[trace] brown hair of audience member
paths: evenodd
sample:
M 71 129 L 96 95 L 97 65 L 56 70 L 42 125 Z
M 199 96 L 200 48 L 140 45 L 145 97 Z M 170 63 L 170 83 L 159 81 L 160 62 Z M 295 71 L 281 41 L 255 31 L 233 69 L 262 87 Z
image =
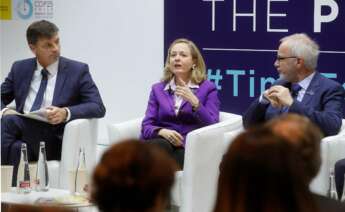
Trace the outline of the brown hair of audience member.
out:
M 4 207 L 4 208 L 2 207 L 3 212 L 4 211 L 11 212 L 73 212 L 73 210 L 72 209 L 59 206 L 38 205 L 29 205 L 19 204 L 15 204 L 13 205 L 9 205 L 8 208 Z
M 220 175 L 218 183 L 218 190 L 216 203 L 214 211 L 217 212 L 280 212 L 313 212 L 317 211 L 314 201 L 306 183 L 300 177 L 301 169 L 295 156 L 294 148 L 281 137 L 274 135 L 271 130 L 262 127 L 248 130 L 240 134 L 233 142 L 223 158 L 220 168 Z
M 174 181 L 174 174 L 177 169 L 177 165 L 174 160 L 170 158 L 167 154 L 155 146 L 132 139 L 121 142 L 110 147 L 103 155 L 93 174 L 93 183 L 91 189 L 91 198 L 101 211 L 107 212 L 110 211 L 114 212 L 119 211 L 123 212 L 146 211 L 155 212 L 164 211 L 169 201 L 170 191 Z
M 321 162 L 320 151 L 320 143 L 323 136 L 319 128 L 308 119 L 307 117 L 295 114 L 285 114 L 273 119 L 266 123 L 266 127 L 270 128 L 276 135 L 281 136 L 285 139 L 296 148 L 297 156 L 300 160 L 301 165 L 302 165 L 305 172 L 304 176 L 308 185 L 317 174 L 319 170 Z

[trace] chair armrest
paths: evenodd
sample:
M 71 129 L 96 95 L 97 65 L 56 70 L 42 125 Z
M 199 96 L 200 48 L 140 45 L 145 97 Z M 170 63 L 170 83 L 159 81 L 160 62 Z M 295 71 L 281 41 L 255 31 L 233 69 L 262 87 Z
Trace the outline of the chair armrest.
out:
M 242 129 L 242 116 L 233 114 L 235 115 L 231 118 L 219 123 L 198 129 L 191 132 L 187 135 L 186 144 L 182 184 L 182 196 L 183 194 L 182 203 L 182 211 L 212 211 L 214 201 L 216 197 L 217 181 L 219 173 L 219 165 L 224 152 L 224 133 L 230 131 Z
M 221 111 L 219 117 L 220 122 L 222 122 L 227 120 L 238 119 L 236 118 L 241 117 L 240 115 L 232 113 L 224 112 Z
M 244 128 L 240 128 L 240 129 L 235 130 L 224 133 L 223 146 L 224 144 L 224 153 L 222 154 L 226 154 L 225 153 L 228 149 L 231 144 L 238 135 L 243 132 Z
M 322 160 L 320 169 L 318 174 L 311 183 L 310 188 L 313 192 L 326 196 L 327 194 L 328 189 L 329 185 L 329 180 L 330 168 L 334 168 L 335 163 L 339 160 L 344 158 L 345 156 L 345 134 L 343 129 L 338 135 L 325 137 L 321 142 L 321 160 Z
M 115 143 L 116 143 L 124 139 L 129 139 L 134 138 L 138 139 L 140 136 L 142 118 L 138 118 L 136 119 L 135 119 L 116 124 L 109 124 L 107 127 L 108 129 L 109 145 Z
M 95 165 L 96 159 L 96 150 L 98 130 L 98 119 L 76 119 L 66 124 L 64 131 L 61 158 L 60 165 L 59 188 L 67 189 L 69 187 L 68 176 L 68 171 L 76 169 L 79 154 L 79 148 L 82 147 L 85 149 L 86 161 L 86 166 L 90 175 Z

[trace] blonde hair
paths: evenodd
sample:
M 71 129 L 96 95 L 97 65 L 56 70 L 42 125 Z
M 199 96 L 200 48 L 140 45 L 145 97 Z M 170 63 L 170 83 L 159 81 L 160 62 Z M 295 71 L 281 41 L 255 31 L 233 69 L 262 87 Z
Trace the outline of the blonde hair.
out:
M 163 76 L 162 81 L 167 82 L 168 82 L 175 76 L 172 72 L 169 67 L 170 62 L 171 50 L 174 45 L 179 43 L 183 43 L 187 44 L 191 52 L 191 55 L 194 62 L 195 60 L 195 66 L 191 71 L 191 81 L 196 84 L 200 84 L 202 82 L 207 79 L 206 72 L 206 66 L 203 58 L 197 46 L 190 40 L 183 38 L 179 38 L 172 42 L 170 46 L 169 47 L 168 52 L 165 63 L 164 72 Z

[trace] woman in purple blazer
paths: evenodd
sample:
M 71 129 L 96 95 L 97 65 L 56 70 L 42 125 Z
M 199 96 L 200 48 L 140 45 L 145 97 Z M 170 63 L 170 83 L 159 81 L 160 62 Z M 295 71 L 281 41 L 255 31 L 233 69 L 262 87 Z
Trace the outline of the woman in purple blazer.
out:
M 141 137 L 142 139 L 158 145 L 164 149 L 177 161 L 181 168 L 183 168 L 185 139 L 187 134 L 196 129 L 219 122 L 219 107 L 220 103 L 217 94 L 216 86 L 211 82 L 207 80 L 204 60 L 199 50 L 192 41 L 185 39 L 177 39 L 169 47 L 162 81 L 153 85 L 150 95 L 145 117 L 142 122 Z

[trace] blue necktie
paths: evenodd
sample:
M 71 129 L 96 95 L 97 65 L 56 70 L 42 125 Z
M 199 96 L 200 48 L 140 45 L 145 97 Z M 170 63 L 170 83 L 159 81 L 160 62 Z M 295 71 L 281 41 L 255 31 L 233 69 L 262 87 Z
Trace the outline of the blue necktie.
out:
M 40 108 L 42 104 L 45 91 L 47 86 L 48 76 L 49 72 L 45 69 L 42 69 L 41 72 L 42 76 L 42 80 L 41 81 L 40 86 L 35 99 L 31 109 L 30 111 L 34 111 L 40 109 Z

